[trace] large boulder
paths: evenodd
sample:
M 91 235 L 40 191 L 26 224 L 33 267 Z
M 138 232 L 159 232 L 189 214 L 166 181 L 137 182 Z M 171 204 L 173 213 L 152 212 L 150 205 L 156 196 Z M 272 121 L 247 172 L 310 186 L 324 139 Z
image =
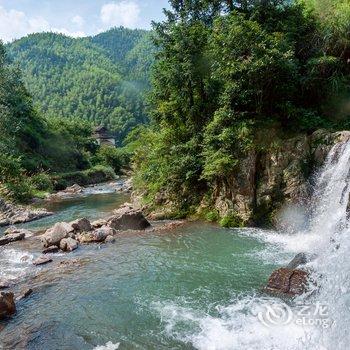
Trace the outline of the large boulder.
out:
M 103 242 L 109 236 L 113 236 L 114 232 L 115 231 L 111 228 L 106 226 L 104 226 L 91 232 L 85 232 L 79 235 L 78 239 L 80 243 L 90 243 Z
M 303 294 L 307 289 L 308 281 L 309 277 L 309 273 L 306 271 L 298 269 L 280 268 L 272 273 L 268 281 L 265 291 L 274 294 L 280 294 L 288 296 L 292 296 L 299 295 Z
M 75 232 L 85 232 L 90 231 L 93 229 L 89 220 L 85 218 L 80 218 L 82 219 L 78 219 L 70 223 Z
M 25 237 L 25 233 L 21 232 L 17 233 L 14 233 L 8 234 L 2 237 L 0 237 L 0 246 L 8 244 L 12 242 L 19 241 L 19 240 L 23 240 Z
M 68 237 L 69 238 L 65 238 L 60 241 L 60 249 L 64 251 L 71 252 L 76 249 L 78 248 L 78 243 L 75 239 Z
M 143 230 L 151 226 L 147 219 L 144 216 L 141 210 L 135 209 L 130 206 L 125 206 L 115 211 L 115 215 L 108 219 L 108 225 L 112 228 L 119 231 L 124 230 Z
M 14 294 L 10 292 L 8 293 L 4 292 L 0 292 L 0 319 L 3 319 L 8 317 L 12 315 L 16 312 L 16 308 L 14 300 Z
M 68 237 L 70 233 L 74 232 L 74 230 L 71 224 L 63 222 L 59 222 L 61 223 L 56 223 L 53 227 L 47 230 L 41 237 L 41 241 L 44 247 L 49 247 L 53 245 L 59 246 L 61 240 Z

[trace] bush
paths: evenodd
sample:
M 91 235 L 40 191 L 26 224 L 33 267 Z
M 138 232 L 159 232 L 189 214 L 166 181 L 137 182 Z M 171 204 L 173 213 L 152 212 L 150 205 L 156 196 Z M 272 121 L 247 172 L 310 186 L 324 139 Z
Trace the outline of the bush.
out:
M 93 163 L 97 165 L 101 165 L 113 168 L 114 172 L 116 173 L 120 173 L 123 166 L 125 166 L 126 161 L 125 156 L 121 150 L 117 148 L 109 146 L 101 146 L 99 150 L 97 152 L 95 157 L 93 161 Z
M 237 215 L 233 214 L 229 214 L 220 219 L 220 226 L 227 228 L 234 227 L 242 227 L 243 225 L 242 221 Z
M 116 175 L 114 171 L 111 167 L 101 165 L 97 165 L 87 170 L 67 173 L 57 175 L 53 177 L 53 181 L 54 189 L 58 191 L 63 190 L 68 187 L 74 184 L 77 184 L 81 186 L 92 185 L 90 184 L 100 183 L 115 179 Z
M 219 219 L 219 213 L 216 211 L 211 211 L 207 213 L 205 217 L 207 218 L 205 219 L 211 222 L 217 222 Z
M 52 192 L 53 190 L 53 185 L 51 177 L 47 174 L 46 173 L 42 173 L 32 176 L 30 180 L 32 182 L 31 183 L 36 190 L 41 191 Z

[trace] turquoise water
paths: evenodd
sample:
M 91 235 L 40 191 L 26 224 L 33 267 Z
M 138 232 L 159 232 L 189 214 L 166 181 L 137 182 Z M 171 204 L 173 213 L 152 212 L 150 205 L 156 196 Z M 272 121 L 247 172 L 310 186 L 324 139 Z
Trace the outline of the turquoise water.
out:
M 82 246 L 74 253 L 54 255 L 54 263 L 34 270 L 29 259 L 22 261 L 23 256 L 34 258 L 40 254 L 39 243 L 22 242 L 0 249 L 0 266 L 6 267 L 5 274 L 17 274 L 23 278 L 28 275 L 37 276 L 28 285 L 35 290 L 31 296 L 18 304 L 18 313 L 9 321 L 0 325 L 5 326 L 0 335 L 0 349 L 63 349 L 116 349 L 119 344 L 119 349 L 249 349 L 262 348 L 260 339 L 253 347 L 244 343 L 233 344 L 244 335 L 254 340 L 250 335 L 257 323 L 256 315 L 250 315 L 255 301 L 265 297 L 260 291 L 275 268 L 288 261 L 293 254 L 283 252 L 273 240 L 278 236 L 274 233 L 253 229 L 224 229 L 208 223 L 195 222 L 167 231 L 136 233 L 121 233 L 113 244 Z M 48 208 L 57 214 L 52 217 L 24 225 L 30 228 L 44 228 L 58 221 L 68 221 L 83 216 L 93 219 L 105 216 L 128 198 L 124 195 L 109 193 L 71 199 L 49 204 Z M 59 265 L 63 260 L 76 262 L 71 265 Z

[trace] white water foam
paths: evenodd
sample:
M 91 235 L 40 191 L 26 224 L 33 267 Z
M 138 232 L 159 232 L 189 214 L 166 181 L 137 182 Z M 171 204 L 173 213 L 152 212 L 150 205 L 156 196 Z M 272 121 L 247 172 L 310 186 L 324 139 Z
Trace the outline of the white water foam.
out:
M 0 278 L 3 278 L 7 280 L 14 280 L 26 274 L 28 269 L 30 269 L 32 265 L 33 255 L 26 251 L 11 249 L 2 249 L 0 252 L 0 267 L 1 265 L 0 274 Z
M 308 265 L 314 269 L 314 277 L 317 281 L 317 293 L 312 297 L 305 300 L 324 305 L 327 309 L 329 319 L 332 320 L 332 326 L 327 327 L 300 325 L 293 323 L 284 324 L 268 327 L 259 321 L 257 314 L 266 303 L 275 303 L 274 298 L 249 295 L 232 300 L 229 305 L 218 307 L 216 317 L 211 315 L 173 303 L 155 304 L 155 309 L 160 314 L 168 336 L 191 345 L 200 350 L 239 350 L 243 349 L 292 350 L 306 349 L 317 350 L 348 350 L 350 345 L 350 229 L 348 211 L 350 188 L 350 141 L 334 145 L 330 152 L 323 167 L 319 173 L 312 200 L 312 208 L 308 228 L 294 234 L 282 234 L 277 232 L 252 229 L 242 231 L 243 235 L 254 237 L 267 243 L 266 251 L 262 252 L 264 259 L 283 260 L 283 254 L 305 252 L 317 254 L 317 258 Z M 302 302 L 306 296 L 297 298 Z
M 117 343 L 115 344 L 110 341 L 108 342 L 104 345 L 98 346 L 93 349 L 96 350 L 117 350 L 119 348 L 120 344 L 121 343 Z

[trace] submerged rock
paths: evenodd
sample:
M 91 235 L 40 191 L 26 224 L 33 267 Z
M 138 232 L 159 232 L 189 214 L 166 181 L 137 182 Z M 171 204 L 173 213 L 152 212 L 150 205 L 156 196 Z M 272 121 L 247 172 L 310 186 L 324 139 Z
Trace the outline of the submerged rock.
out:
M 54 245 L 52 246 L 51 246 L 42 250 L 42 254 L 46 254 L 57 253 L 59 251 L 59 247 L 55 245 Z
M 267 286 L 264 291 L 274 294 L 281 294 L 289 296 L 301 295 L 306 291 L 309 277 L 309 273 L 303 270 L 298 269 L 280 268 L 272 273 L 269 278 Z
M 33 264 L 37 266 L 46 264 L 52 262 L 52 259 L 46 256 L 42 256 L 38 258 L 33 261 Z
M 22 300 L 26 298 L 33 293 L 33 290 L 31 288 L 27 288 L 29 289 L 23 290 L 21 291 L 20 296 L 19 294 L 16 298 L 16 301 L 18 301 Z
M 108 225 L 112 228 L 119 231 L 122 230 L 143 230 L 151 226 L 151 225 L 148 221 L 144 216 L 141 210 L 135 209 L 127 205 L 115 211 L 115 215 L 108 220 Z
M 105 242 L 106 243 L 115 243 L 115 241 L 116 241 L 114 236 L 110 235 L 106 237 Z
M 19 241 L 19 240 L 23 240 L 25 237 L 25 233 L 21 232 L 17 233 L 14 233 L 8 234 L 2 237 L 0 237 L 0 246 L 8 244 L 12 242 Z
M 44 247 L 49 247 L 54 245 L 59 246 L 61 240 L 65 238 L 68 238 L 70 233 L 72 233 L 74 230 L 71 224 L 63 222 L 59 222 L 61 223 L 56 223 L 53 227 L 47 230 L 44 235 L 41 236 L 41 241 Z
M 65 238 L 60 241 L 60 249 L 64 251 L 71 252 L 77 249 L 78 247 L 78 243 L 75 239 L 68 237 L 69 238 Z
M 0 292 L 0 319 L 3 319 L 8 317 L 12 315 L 16 312 L 16 308 L 14 300 L 14 294 L 11 292 L 8 293 L 4 292 Z

